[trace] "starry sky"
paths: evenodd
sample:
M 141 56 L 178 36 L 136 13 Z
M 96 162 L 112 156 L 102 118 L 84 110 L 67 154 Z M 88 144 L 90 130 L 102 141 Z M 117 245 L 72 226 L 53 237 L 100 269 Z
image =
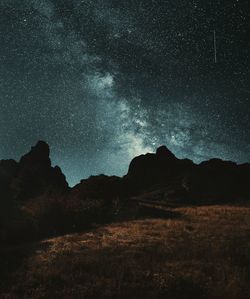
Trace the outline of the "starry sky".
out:
M 151 151 L 164 144 L 180 158 L 188 157 L 197 162 L 213 157 L 234 160 L 240 163 L 250 162 L 250 18 L 250 4 L 248 0 L 129 0 L 123 1 L 103 0 L 0 0 L 0 159 L 13 158 L 17 159 L 41 138 L 50 144 L 52 162 L 61 166 L 70 184 L 73 185 L 92 174 L 100 173 L 122 175 L 126 173 L 130 161 L 134 156 Z M 218 60 L 215 62 L 215 40 Z

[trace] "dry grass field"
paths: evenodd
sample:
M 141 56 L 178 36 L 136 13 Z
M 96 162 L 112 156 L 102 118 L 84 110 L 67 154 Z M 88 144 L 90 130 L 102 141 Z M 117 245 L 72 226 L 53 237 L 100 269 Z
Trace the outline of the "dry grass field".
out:
M 250 207 L 236 206 L 203 206 L 201 207 L 190 207 L 174 208 L 157 216 L 141 218 L 129 221 L 117 222 L 110 225 L 95 228 L 87 232 L 62 236 L 19 247 L 1 249 L 0 264 L 1 262 L 0 298 L 6 299 L 19 298 L 32 298 L 36 299 L 49 298 L 118 299 L 145 299 L 149 298 L 190 299 L 200 298 L 225 299 L 250 299 Z

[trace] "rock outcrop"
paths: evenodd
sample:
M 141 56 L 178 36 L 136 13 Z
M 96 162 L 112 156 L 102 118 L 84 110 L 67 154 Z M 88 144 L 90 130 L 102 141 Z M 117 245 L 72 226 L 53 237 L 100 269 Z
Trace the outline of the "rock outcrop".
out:
M 137 192 L 143 191 L 153 187 L 159 187 L 170 183 L 174 180 L 175 182 L 177 178 L 182 177 L 187 173 L 191 172 L 196 166 L 191 160 L 186 159 L 182 160 L 177 158 L 166 146 L 162 146 L 157 149 L 155 154 L 152 153 L 139 156 L 133 159 L 130 164 L 128 172 L 124 179 L 128 185 L 128 187 Z
M 36 145 L 31 148 L 30 152 L 26 154 L 21 158 L 19 163 L 13 160 L 1 161 L 0 164 L 0 195 L 15 200 L 27 200 L 46 193 L 64 193 L 69 189 L 65 177 L 58 166 L 54 167 L 51 166 L 51 161 L 49 157 L 50 152 L 48 144 L 40 140 Z
M 219 203 L 226 201 L 233 201 L 250 199 L 250 164 L 237 165 L 236 163 L 229 161 L 224 161 L 220 159 L 213 159 L 203 162 L 198 165 L 187 159 L 179 159 L 164 146 L 158 148 L 155 154 L 148 154 L 139 156 L 133 159 L 129 167 L 128 174 L 124 177 L 124 181 L 127 185 L 128 189 L 137 194 L 159 189 L 163 189 L 167 198 L 177 198 L 184 201 L 195 202 Z

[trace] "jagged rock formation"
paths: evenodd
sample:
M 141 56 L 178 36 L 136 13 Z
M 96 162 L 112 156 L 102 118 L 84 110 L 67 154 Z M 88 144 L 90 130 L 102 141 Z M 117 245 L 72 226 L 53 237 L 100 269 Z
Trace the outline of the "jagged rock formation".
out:
M 213 159 L 203 162 L 198 165 L 187 159 L 178 159 L 164 146 L 157 149 L 156 154 L 150 154 L 142 155 L 133 159 L 129 167 L 128 173 L 124 178 L 130 189 L 137 193 L 159 189 L 163 189 L 165 198 L 178 199 L 183 201 L 212 203 L 216 202 L 229 201 L 245 200 L 250 198 L 250 164 L 237 165 L 236 163 L 229 161 L 224 161 L 220 159 Z
M 15 200 L 27 200 L 46 193 L 64 193 L 69 189 L 65 177 L 58 166 L 54 167 L 51 166 L 51 161 L 49 157 L 50 152 L 48 144 L 40 140 L 35 146 L 31 148 L 30 152 L 26 154 L 21 158 L 19 163 L 13 160 L 1 161 L 0 164 L 0 196 L 9 198 Z
M 152 154 L 154 153 L 139 156 L 133 159 L 131 163 L 127 174 L 124 179 L 130 188 L 135 191 L 138 192 L 145 190 L 160 187 L 169 183 L 170 182 L 175 181 L 180 177 L 182 178 L 184 175 L 192 171 L 196 166 L 191 160 L 185 159 L 181 160 L 176 157 L 166 146 L 162 146 L 157 149 L 156 154 Z

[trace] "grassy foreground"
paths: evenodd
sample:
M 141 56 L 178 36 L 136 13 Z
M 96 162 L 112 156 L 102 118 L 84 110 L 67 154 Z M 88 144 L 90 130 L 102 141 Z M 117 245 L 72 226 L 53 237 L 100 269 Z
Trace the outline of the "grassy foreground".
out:
M 42 298 L 127 299 L 165 298 L 174 299 L 217 298 L 224 299 L 248 299 L 250 292 L 250 207 L 234 206 L 206 206 L 200 207 L 176 208 L 167 213 L 157 217 L 120 222 L 94 229 L 88 232 L 63 236 L 36 243 L 13 248 L 0 249 L 0 276 L 0 298 L 33 298 L 37 299 Z

